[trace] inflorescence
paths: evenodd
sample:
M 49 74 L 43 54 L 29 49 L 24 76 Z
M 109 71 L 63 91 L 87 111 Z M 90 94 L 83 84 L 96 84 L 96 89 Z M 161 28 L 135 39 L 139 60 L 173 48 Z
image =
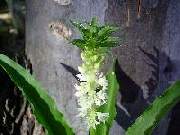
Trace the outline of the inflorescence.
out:
M 78 28 L 81 33 L 82 37 L 82 39 L 74 39 L 72 42 L 73 45 L 75 45 L 81 49 L 81 53 L 82 65 L 78 67 L 80 74 L 76 74 L 79 79 L 80 83 L 74 85 L 76 90 L 75 96 L 77 97 L 77 101 L 79 106 L 78 111 L 79 111 L 79 115 L 78 116 L 84 119 L 89 128 L 96 128 L 96 125 L 100 124 L 101 122 L 105 123 L 109 116 L 109 113 L 107 113 L 99 111 L 99 108 L 103 105 L 107 103 L 108 95 L 107 97 L 108 82 L 105 76 L 100 70 L 102 63 L 105 59 L 105 57 L 110 47 L 112 47 L 116 46 L 118 42 L 118 38 L 117 37 L 113 37 L 111 36 L 112 32 L 116 31 L 118 29 L 117 28 L 110 26 L 106 25 L 102 26 L 99 26 L 96 20 L 96 18 L 93 18 L 91 22 L 82 24 L 80 23 L 72 22 L 72 24 Z

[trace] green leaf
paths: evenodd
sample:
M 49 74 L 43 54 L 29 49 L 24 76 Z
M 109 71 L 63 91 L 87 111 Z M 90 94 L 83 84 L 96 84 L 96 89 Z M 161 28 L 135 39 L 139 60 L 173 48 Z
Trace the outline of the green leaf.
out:
M 72 20 L 72 23 L 80 32 L 82 36 L 81 36 L 83 41 L 85 42 L 84 45 L 86 47 L 89 49 L 92 49 L 97 48 L 95 49 L 102 47 L 106 47 L 108 48 L 116 46 L 117 43 L 119 43 L 117 37 L 112 37 L 111 34 L 119 29 L 119 28 L 106 25 L 100 26 L 97 20 L 97 18 L 92 18 L 91 22 L 89 23 L 83 23 L 73 22 Z M 77 46 L 81 49 L 85 49 L 84 48 L 84 47 L 82 48 L 82 46 L 78 44 Z
M 85 43 L 86 43 L 84 40 L 80 39 L 75 39 L 73 40 L 72 40 L 71 44 L 72 42 L 72 44 L 77 46 L 78 47 L 82 49 L 85 47 Z
M 89 25 L 89 30 L 92 36 L 96 36 L 96 33 L 98 29 L 98 22 L 97 17 L 93 17 Z
M 40 85 L 28 71 L 27 71 L 21 66 L 6 56 L 2 54 L 0 54 L 0 64 L 3 68 L 9 75 L 11 79 L 18 87 L 22 92 L 32 106 L 35 115 L 39 123 L 41 123 L 47 130 L 49 135 L 74 135 L 73 131 L 69 126 L 64 117 L 62 113 L 58 111 L 57 106 L 56 106 L 54 101 Z
M 103 47 L 107 47 L 105 46 L 112 47 L 118 46 L 118 44 L 120 39 L 118 38 L 120 37 L 108 37 L 107 39 L 102 42 L 100 42 L 100 46 Z
M 130 127 L 128 129 L 126 133 L 126 135 L 150 135 L 155 126 L 156 126 L 163 116 L 167 114 L 176 103 L 180 101 L 180 81 L 177 81 L 163 93 L 160 97 L 156 98 L 154 102 L 148 107 L 140 117 L 138 117 L 134 124 Z
M 90 25 L 93 26 L 97 27 L 98 25 L 98 21 L 97 17 L 93 17 L 91 21 Z
M 89 39 L 90 37 L 91 39 L 92 33 L 91 35 L 90 29 L 91 27 L 86 23 L 83 24 L 83 23 L 76 22 L 71 20 L 72 25 L 77 28 L 80 32 L 84 41 Z
M 118 84 L 114 70 L 114 64 L 113 67 L 108 73 L 107 75 L 108 85 L 109 83 L 108 88 L 108 92 L 107 90 L 108 95 L 108 99 L 107 104 L 103 105 L 100 109 L 101 112 L 104 112 L 109 113 L 109 117 L 107 121 L 104 123 L 106 124 L 102 123 L 99 125 L 97 125 L 96 130 L 92 131 L 91 132 L 95 135 L 107 135 L 109 134 L 109 130 L 113 123 L 114 118 L 115 120 L 116 114 L 116 99 L 119 88 L 119 84 Z M 114 63 L 115 65 L 115 62 Z
M 120 28 L 108 26 L 104 26 L 103 28 L 102 26 L 98 33 L 98 38 L 103 39 L 106 37 L 110 36 L 113 32 L 115 32 Z

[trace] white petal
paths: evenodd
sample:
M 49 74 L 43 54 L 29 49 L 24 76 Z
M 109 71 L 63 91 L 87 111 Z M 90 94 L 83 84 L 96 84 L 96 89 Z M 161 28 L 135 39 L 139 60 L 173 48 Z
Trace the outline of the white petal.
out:
M 109 113 L 107 113 L 97 112 L 97 116 L 100 122 L 105 122 L 109 116 Z
M 96 99 L 95 102 L 96 105 L 99 106 L 101 105 L 101 100 L 100 99 Z
M 87 80 L 85 76 L 81 74 L 77 74 L 76 76 L 81 80 L 79 81 L 86 81 Z
M 74 86 L 76 90 L 80 90 L 81 88 L 82 87 L 76 84 Z

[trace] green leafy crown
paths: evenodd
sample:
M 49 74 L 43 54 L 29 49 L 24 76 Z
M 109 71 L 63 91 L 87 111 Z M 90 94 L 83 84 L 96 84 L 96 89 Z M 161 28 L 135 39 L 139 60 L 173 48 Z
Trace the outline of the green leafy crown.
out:
M 113 47 L 114 47 L 118 45 L 119 38 L 117 37 L 111 36 L 113 32 L 117 31 L 118 29 L 119 28 L 107 25 L 100 26 L 98 23 L 97 18 L 93 18 L 90 22 L 91 23 L 82 23 L 71 21 L 74 26 L 79 30 L 82 36 L 82 39 L 76 39 L 72 40 L 72 44 L 77 46 L 78 47 L 83 50 L 86 49 L 94 49 L 102 47 L 108 47 L 106 48 Z

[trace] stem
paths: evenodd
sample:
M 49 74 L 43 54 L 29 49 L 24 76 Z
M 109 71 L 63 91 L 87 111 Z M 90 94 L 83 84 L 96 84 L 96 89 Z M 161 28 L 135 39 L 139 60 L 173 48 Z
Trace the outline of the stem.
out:
M 94 128 L 90 128 L 90 135 L 95 135 L 95 129 Z

